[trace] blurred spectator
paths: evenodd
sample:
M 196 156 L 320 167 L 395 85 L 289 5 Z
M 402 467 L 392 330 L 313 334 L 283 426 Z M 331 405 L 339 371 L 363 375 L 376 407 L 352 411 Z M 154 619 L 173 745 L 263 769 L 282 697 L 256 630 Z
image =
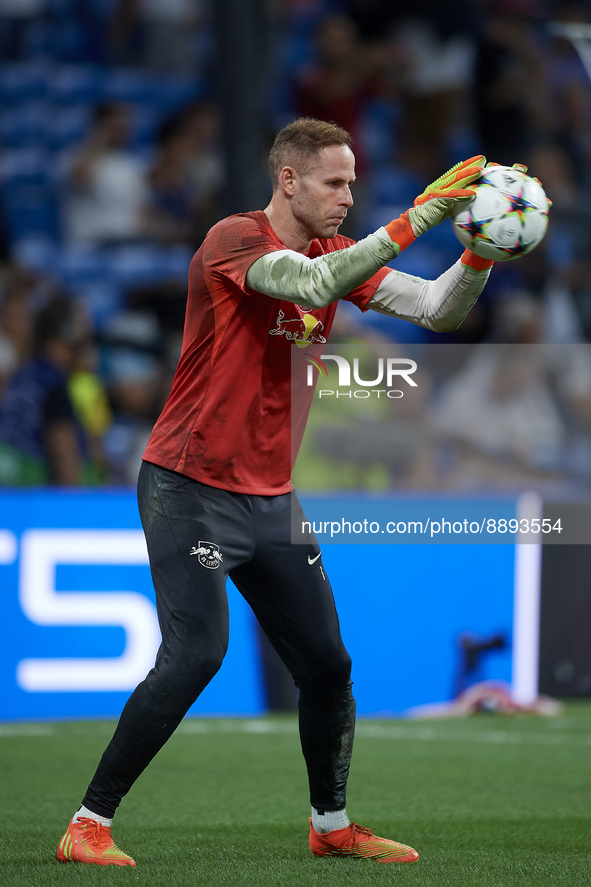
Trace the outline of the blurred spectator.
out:
M 4 208 L 0 203 L 0 263 L 8 262 L 10 257 L 10 238 L 8 228 L 6 221 Z
M 196 28 L 203 12 L 201 0 L 139 0 L 139 13 L 144 29 L 144 43 L 143 64 L 155 70 L 182 73 L 190 73 L 196 69 Z
M 163 367 L 161 331 L 155 315 L 146 311 L 125 311 L 113 317 L 102 333 L 104 371 L 113 412 L 113 421 L 104 439 L 105 455 L 114 482 L 126 485 L 135 485 L 143 453 L 154 423 L 169 391 L 163 389 L 168 378 Z
M 140 46 L 141 36 L 139 32 L 138 15 L 138 0 L 115 0 L 109 30 L 109 39 L 112 61 L 116 64 L 138 64 L 140 59 Z
M 111 27 L 111 44 L 114 61 L 126 64 L 141 64 L 153 70 L 174 73 L 193 73 L 197 66 L 197 26 L 202 22 L 204 15 L 204 3 L 200 0 L 116 0 Z
M 107 392 L 97 372 L 98 354 L 97 348 L 92 339 L 88 337 L 83 339 L 74 347 L 70 374 L 68 380 L 68 392 L 77 418 L 84 431 L 89 453 L 88 468 L 85 479 L 86 482 L 100 483 L 108 478 L 108 470 L 105 457 L 103 441 L 113 420 Z
M 150 236 L 160 241 L 186 243 L 197 248 L 212 225 L 220 219 L 223 213 L 220 205 L 223 170 L 219 140 L 219 115 L 215 104 L 198 103 L 166 122 L 160 129 L 157 139 L 158 154 L 148 176 L 151 189 L 151 204 L 148 217 L 147 228 Z
M 32 25 L 42 19 L 48 5 L 47 0 L 0 0 L 0 58 L 15 60 L 25 58 L 27 51 L 27 37 Z
M 67 241 L 99 244 L 128 242 L 141 238 L 145 233 L 145 215 L 148 197 L 145 166 L 128 148 L 130 132 L 130 117 L 128 109 L 124 105 L 104 103 L 97 106 L 93 125 L 85 142 L 67 158 L 64 193 L 63 217 L 64 236 Z
M 16 266 L 6 266 L 3 271 L 2 278 L 2 298 L 0 304 L 0 336 L 7 342 L 14 353 L 16 362 L 21 363 L 29 356 L 32 343 L 33 312 L 32 299 L 32 292 L 37 282 L 32 274 Z
M 0 485 L 33 485 L 44 483 L 75 485 L 80 483 L 85 447 L 81 430 L 77 424 L 68 390 L 68 374 L 71 370 L 76 347 L 85 333 L 79 316 L 70 302 L 62 298 L 55 298 L 40 311 L 35 320 L 33 340 L 33 355 L 14 375 L 8 382 L 0 408 Z
M 387 54 L 360 39 L 355 22 L 348 16 L 334 14 L 321 19 L 313 35 L 314 59 L 295 72 L 292 82 L 292 99 L 293 111 L 296 116 L 307 116 L 334 122 L 352 134 L 354 140 L 356 163 L 355 203 L 349 211 L 341 233 L 357 239 L 360 235 L 360 228 L 366 212 L 366 193 L 370 146 L 367 136 L 369 129 L 364 118 L 371 100 L 388 90 Z
M 392 25 L 410 17 L 428 22 L 435 28 L 439 36 L 445 40 L 451 36 L 471 29 L 473 25 L 470 7 L 474 6 L 474 0 L 457 0 L 452 4 L 443 4 L 438 0 L 414 0 L 411 8 L 406 0 L 346 0 L 347 13 L 355 20 L 364 39 L 380 39 L 391 29 Z
M 540 0 L 493 0 L 491 15 L 484 21 L 482 34 L 477 46 L 475 92 L 476 109 L 476 123 L 479 133 L 481 150 L 492 161 L 507 165 L 519 161 L 542 134 L 548 131 L 550 102 L 545 73 L 547 58 L 535 27 L 542 15 L 543 7 Z
M 297 115 L 313 117 L 334 122 L 352 134 L 354 140 L 358 174 L 363 174 L 365 167 L 361 118 L 364 103 L 367 99 L 371 76 L 370 59 L 365 45 L 360 39 L 355 23 L 346 15 L 331 15 L 321 20 L 314 34 L 315 60 L 297 73 L 294 83 L 294 109 Z
M 591 88 L 589 80 L 591 73 L 585 66 L 572 41 L 564 37 L 556 36 L 551 43 L 549 56 L 547 60 L 547 72 L 552 101 L 549 111 L 554 126 L 555 136 L 574 164 L 578 184 L 587 188 L 591 187 Z M 588 6 L 580 2 L 559 2 L 552 11 L 552 29 L 556 23 L 569 26 L 578 23 L 589 24 L 591 16 Z
M 452 4 L 442 4 L 436 0 L 417 0 L 410 6 L 401 0 L 348 0 L 346 7 L 368 45 L 381 51 L 389 85 L 387 91 L 389 97 L 403 100 L 398 127 L 390 136 L 391 145 L 402 141 L 397 160 L 429 180 L 446 161 L 445 150 L 456 160 L 458 150 L 462 154 L 470 125 L 468 91 L 471 84 L 474 49 L 474 13 L 471 3 L 461 0 Z
M 5 386 L 9 378 L 16 369 L 18 362 L 17 352 L 9 338 L 0 330 L 0 403 Z
M 164 360 L 165 372 L 169 374 L 169 381 L 164 381 L 164 397 L 168 396 L 170 385 L 180 356 L 187 298 L 187 284 L 172 280 L 151 286 L 139 287 L 129 292 L 128 303 L 130 312 L 139 312 L 155 316 L 159 326 L 162 346 L 159 352 Z
M 416 17 L 416 13 L 410 10 L 392 32 L 392 43 L 404 49 L 407 55 L 407 63 L 401 77 L 403 110 L 400 125 L 401 146 L 398 159 L 408 169 L 418 174 L 427 181 L 437 176 L 439 168 L 449 165 L 447 154 L 455 134 L 469 126 L 467 99 L 471 85 L 474 43 L 471 37 L 461 32 L 456 33 L 440 26 L 437 20 Z
M 553 201 L 550 230 L 547 238 L 546 251 L 536 251 L 532 259 L 539 262 L 547 253 L 549 266 L 545 268 L 548 286 L 553 290 L 558 286 L 563 287 L 572 306 L 576 307 L 576 325 L 578 330 L 573 330 L 571 341 L 581 340 L 581 330 L 589 337 L 591 333 L 591 212 L 585 192 L 576 184 L 574 164 L 564 149 L 556 144 L 541 145 L 529 154 L 528 159 L 532 170 L 543 182 L 546 191 Z M 547 341 L 569 341 L 563 336 L 555 337 L 559 330 L 548 329 L 545 336 Z

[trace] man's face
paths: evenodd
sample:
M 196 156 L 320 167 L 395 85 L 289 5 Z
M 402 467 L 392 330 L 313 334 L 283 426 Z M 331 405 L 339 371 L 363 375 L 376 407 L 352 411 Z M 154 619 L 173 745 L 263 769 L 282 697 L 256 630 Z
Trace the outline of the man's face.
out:
M 346 146 L 331 146 L 320 150 L 304 174 L 294 173 L 293 185 L 294 193 L 291 202 L 291 208 L 294 218 L 311 239 L 317 238 L 330 239 L 335 236 L 353 202 L 350 187 L 355 180 L 355 160 L 352 150 Z

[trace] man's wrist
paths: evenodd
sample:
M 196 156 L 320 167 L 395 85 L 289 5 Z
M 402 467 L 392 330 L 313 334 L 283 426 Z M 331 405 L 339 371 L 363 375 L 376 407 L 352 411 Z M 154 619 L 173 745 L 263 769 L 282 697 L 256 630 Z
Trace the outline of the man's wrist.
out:
M 391 221 L 385 228 L 390 238 L 399 248 L 399 252 L 408 247 L 416 238 L 411 225 L 407 211 L 397 219 Z
M 468 249 L 466 249 L 461 257 L 461 263 L 469 267 L 476 271 L 482 271 L 490 269 L 494 263 L 494 261 L 480 257 Z

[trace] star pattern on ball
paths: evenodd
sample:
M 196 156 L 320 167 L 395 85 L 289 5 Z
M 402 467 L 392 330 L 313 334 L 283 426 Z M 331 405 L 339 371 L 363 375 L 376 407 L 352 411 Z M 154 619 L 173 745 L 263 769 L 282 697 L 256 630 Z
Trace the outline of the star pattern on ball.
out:
M 516 213 L 522 222 L 525 218 L 526 212 L 531 209 L 536 209 L 535 205 L 522 196 L 523 192 L 519 193 L 521 194 L 515 195 L 506 194 L 507 198 L 510 204 L 510 211 Z
M 469 221 L 462 223 L 461 227 L 469 236 L 472 242 L 474 242 L 478 239 L 487 239 L 483 233 L 483 227 L 492 220 L 490 219 L 475 219 L 470 213 Z

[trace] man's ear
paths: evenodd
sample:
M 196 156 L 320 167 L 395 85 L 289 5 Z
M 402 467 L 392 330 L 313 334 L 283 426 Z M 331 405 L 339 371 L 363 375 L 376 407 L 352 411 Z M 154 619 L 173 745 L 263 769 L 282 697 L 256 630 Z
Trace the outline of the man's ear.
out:
M 297 173 L 294 168 L 287 166 L 281 170 L 279 177 L 279 183 L 284 193 L 287 197 L 291 197 L 295 194 L 297 178 Z

